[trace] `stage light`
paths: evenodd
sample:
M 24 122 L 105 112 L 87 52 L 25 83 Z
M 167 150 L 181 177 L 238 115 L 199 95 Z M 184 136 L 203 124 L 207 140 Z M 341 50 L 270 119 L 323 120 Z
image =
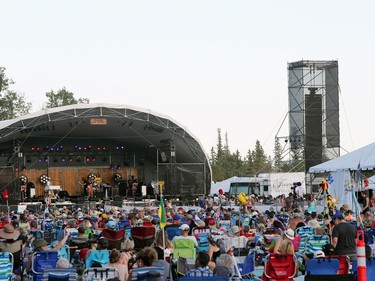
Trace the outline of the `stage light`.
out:
M 98 146 L 97 149 L 99 152 L 101 149 L 101 147 Z
M 115 170 L 115 165 L 113 164 L 111 164 L 110 167 L 111 170 Z
M 65 162 L 66 161 L 65 157 L 61 157 L 61 162 Z
M 18 172 L 19 170 L 19 168 L 17 167 L 15 167 L 15 172 Z
M 94 155 L 92 158 L 92 162 L 96 161 L 96 157 Z
M 26 166 L 24 165 L 22 165 L 22 171 L 25 171 L 26 170 Z
M 48 157 L 44 157 L 44 161 L 47 162 L 48 162 Z
M 72 162 L 73 161 L 73 157 L 71 155 L 69 158 L 69 162 Z
M 39 158 L 38 161 L 39 163 L 42 162 L 42 158 Z
M 122 166 L 121 168 L 121 165 L 118 164 L 116 169 L 119 170 L 121 170 Z
M 90 162 L 90 157 L 86 157 L 86 162 Z

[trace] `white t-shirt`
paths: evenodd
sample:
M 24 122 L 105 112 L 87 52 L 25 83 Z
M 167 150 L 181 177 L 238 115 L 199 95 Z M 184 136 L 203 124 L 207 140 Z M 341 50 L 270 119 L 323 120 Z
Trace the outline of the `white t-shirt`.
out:
M 301 186 L 297 186 L 295 190 L 298 197 L 304 197 L 302 196 L 306 193 L 304 188 Z

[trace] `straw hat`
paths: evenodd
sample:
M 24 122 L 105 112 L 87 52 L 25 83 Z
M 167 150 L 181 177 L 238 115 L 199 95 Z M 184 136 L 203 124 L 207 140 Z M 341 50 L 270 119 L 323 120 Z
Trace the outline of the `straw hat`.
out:
M 343 210 L 347 211 L 351 209 L 349 205 L 347 204 L 343 204 L 342 209 L 345 209 Z
M 9 224 L 2 229 L 0 229 L 0 237 L 6 239 L 15 239 L 19 237 L 20 235 L 20 231 L 15 229 L 13 225 Z
M 294 240 L 294 231 L 291 229 L 287 229 L 284 233 L 287 238 L 291 240 Z

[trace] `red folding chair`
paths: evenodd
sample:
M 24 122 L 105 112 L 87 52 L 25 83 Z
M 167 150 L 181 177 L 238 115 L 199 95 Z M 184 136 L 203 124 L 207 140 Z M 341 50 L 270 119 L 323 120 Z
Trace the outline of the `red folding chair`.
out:
M 151 246 L 154 241 L 156 229 L 153 227 L 148 227 L 138 226 L 140 227 L 135 227 L 131 228 L 131 236 L 134 242 L 134 248 L 137 250 L 143 249 L 142 248 Z
M 271 281 L 269 280 L 278 281 L 288 281 L 292 280 L 297 275 L 298 271 L 298 263 L 296 257 L 293 255 L 288 255 L 278 254 L 272 253 L 267 256 L 265 260 L 264 272 L 262 280 L 267 281 Z
M 124 240 L 125 236 L 125 230 L 123 229 L 117 230 L 107 229 L 103 229 L 102 232 L 103 237 L 107 238 L 108 240 L 108 249 L 110 250 L 115 249 L 113 248 L 120 249 L 121 247 L 121 242 Z

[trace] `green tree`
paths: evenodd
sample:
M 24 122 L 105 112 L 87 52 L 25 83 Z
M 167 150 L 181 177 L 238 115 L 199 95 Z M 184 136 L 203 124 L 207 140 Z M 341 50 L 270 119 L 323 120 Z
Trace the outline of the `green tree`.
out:
M 46 108 L 51 108 L 69 105 L 81 103 L 85 103 L 87 104 L 89 103 L 89 99 L 85 98 L 80 98 L 77 100 L 72 92 L 67 91 L 65 87 L 62 88 L 55 93 L 52 89 L 51 91 L 46 93 L 46 96 L 48 100 L 46 103 Z
M 272 163 L 270 163 L 269 159 L 265 153 L 263 148 L 260 143 L 258 139 L 256 142 L 254 151 L 252 151 L 252 156 L 254 168 L 254 171 L 257 173 L 255 174 L 271 172 L 272 170 Z
M 283 159 L 282 152 L 283 154 L 283 149 L 281 146 L 278 138 L 275 138 L 274 150 L 273 169 L 274 172 L 282 172 L 283 170 Z
M 16 83 L 11 79 L 6 76 L 4 67 L 0 67 L 0 120 L 12 119 L 29 113 L 32 107 L 31 103 L 26 101 L 24 94 L 20 94 L 10 89 L 11 84 L 12 85 Z

